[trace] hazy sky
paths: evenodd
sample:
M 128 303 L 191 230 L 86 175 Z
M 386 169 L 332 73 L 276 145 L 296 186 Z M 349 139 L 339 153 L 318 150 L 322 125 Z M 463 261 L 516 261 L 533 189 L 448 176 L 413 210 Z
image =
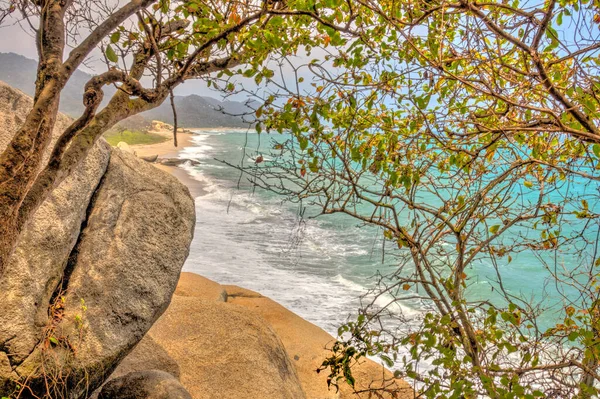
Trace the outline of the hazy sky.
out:
M 6 53 L 11 52 L 19 54 L 32 59 L 37 59 L 37 52 L 35 46 L 35 39 L 27 28 L 25 23 L 22 27 L 17 21 L 0 26 L 0 52 Z M 205 82 L 199 81 L 187 81 L 176 89 L 176 95 L 188 95 L 192 94 L 205 95 L 218 98 L 221 98 L 221 93 L 208 88 Z M 105 68 L 103 64 L 96 63 L 98 66 L 91 69 L 84 67 L 80 68 L 89 73 L 96 74 L 102 72 Z M 94 64 L 92 56 L 92 65 Z M 34 75 L 31 79 L 35 79 Z
M 14 23 L 5 25 L 0 25 L 0 52 L 11 52 L 23 55 L 29 58 L 36 59 L 37 57 L 37 53 L 35 47 L 35 39 L 18 24 L 15 21 Z
M 18 23 L 20 22 L 14 21 L 5 21 L 0 27 L 0 52 L 11 52 L 19 54 L 32 59 L 37 59 L 37 52 L 35 48 L 35 40 L 26 22 Z M 216 90 L 207 87 L 206 82 L 201 80 L 190 80 L 178 86 L 175 90 L 175 95 L 187 95 L 194 94 L 223 99 L 222 93 Z M 89 59 L 86 66 L 79 67 L 86 72 L 93 74 L 97 74 L 103 72 L 106 67 L 103 62 L 99 62 L 99 49 Z M 283 72 L 285 80 L 295 86 L 295 77 L 290 66 L 286 66 L 281 70 L 273 65 L 272 68 L 276 70 L 276 77 L 273 79 L 281 80 L 281 75 L 277 72 Z M 314 57 L 320 58 L 324 56 L 324 52 L 314 48 L 312 57 L 308 57 L 306 54 L 293 58 L 292 62 L 300 64 L 304 64 Z M 246 93 L 229 97 L 229 100 L 244 101 L 248 98 Z M 249 90 L 255 90 L 256 86 L 252 79 L 245 79 L 244 84 Z M 303 75 L 306 81 L 299 86 L 303 89 L 308 87 L 310 81 L 309 74 L 304 71 Z M 31 79 L 35 79 L 34 75 Z M 66 52 L 68 55 L 68 48 Z

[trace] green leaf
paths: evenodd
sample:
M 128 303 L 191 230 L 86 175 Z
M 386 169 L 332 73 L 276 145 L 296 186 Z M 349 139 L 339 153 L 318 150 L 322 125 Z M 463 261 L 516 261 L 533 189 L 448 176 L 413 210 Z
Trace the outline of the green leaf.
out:
M 255 75 L 257 71 L 255 69 L 251 68 L 249 69 L 248 69 L 243 72 L 243 76 L 248 78 L 253 76 Z
M 303 151 L 307 148 L 308 144 L 308 139 L 305 138 L 301 136 L 299 138 L 298 136 L 299 145 L 301 150 Z
M 429 95 L 425 95 L 427 96 L 420 97 L 416 97 L 415 99 L 419 108 L 423 110 L 427 109 L 430 99 L 431 96 Z
M 569 341 L 573 342 L 574 341 L 579 337 L 579 335 L 578 331 L 572 331 L 568 336 Z
M 347 375 L 346 377 L 346 381 L 349 385 L 354 386 L 355 384 L 355 378 L 351 375 Z
M 183 42 L 179 42 L 176 47 L 177 55 L 182 58 L 186 56 L 189 48 L 189 43 Z
M 113 50 L 112 46 L 108 45 L 105 52 L 108 60 L 115 63 L 118 62 L 118 57 L 114 50 Z
M 523 183 L 525 187 L 530 188 L 534 187 L 533 186 L 533 183 L 530 181 L 526 181 Z
M 273 26 L 280 26 L 282 25 L 284 21 L 282 17 L 280 16 L 276 16 L 272 18 L 269 23 Z
M 598 144 L 594 144 L 592 148 L 593 152 L 596 156 L 596 157 L 600 158 L 600 145 Z
M 118 32 L 114 32 L 110 37 L 111 44 L 112 43 L 117 43 L 120 39 L 121 33 L 117 31 Z
M 380 357 L 388 367 L 393 367 L 394 363 L 388 356 L 382 354 Z
M 496 234 L 499 231 L 500 225 L 494 225 L 489 228 L 489 232 L 492 234 Z

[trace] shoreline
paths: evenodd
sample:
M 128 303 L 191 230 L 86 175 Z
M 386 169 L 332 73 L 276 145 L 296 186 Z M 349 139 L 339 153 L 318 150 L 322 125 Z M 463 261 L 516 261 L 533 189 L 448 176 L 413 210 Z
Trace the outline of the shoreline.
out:
M 317 374 L 316 370 L 330 353 L 328 349 L 335 341 L 334 337 L 319 326 L 310 322 L 288 309 L 258 292 L 253 291 L 234 285 L 221 285 L 221 283 L 191 272 L 182 271 L 180 285 L 187 286 L 186 290 L 202 292 L 194 295 L 205 297 L 216 291 L 215 298 L 234 307 L 243 308 L 249 313 L 260 317 L 273 329 L 283 344 L 300 378 L 301 384 L 307 395 L 307 399 L 348 399 L 355 397 L 349 386 L 342 385 L 339 393 L 327 389 L 326 372 Z M 363 390 L 371 386 L 394 386 L 399 390 L 401 399 L 413 398 L 413 390 L 404 380 L 398 379 L 378 361 L 363 359 L 355 374 L 359 379 L 358 384 Z M 178 132 L 178 147 L 173 146 L 172 130 L 164 129 L 153 129 L 151 133 L 158 134 L 170 139 L 160 143 L 131 145 L 130 147 L 140 157 L 159 155 L 159 158 L 178 158 L 183 148 L 195 146 L 192 129 L 186 129 L 182 132 Z M 195 201 L 207 193 L 202 182 L 192 177 L 188 171 L 181 167 L 151 163 L 156 167 L 172 175 L 188 188 Z M 194 128 L 193 131 L 201 131 L 201 128 Z M 187 292 L 184 296 L 191 295 Z M 175 296 L 179 295 L 177 290 Z M 205 291 L 206 287 L 211 287 Z
M 164 129 L 155 129 L 148 132 L 160 135 L 169 139 L 163 142 L 154 144 L 141 144 L 131 145 L 130 148 L 136 153 L 138 157 L 142 157 L 158 155 L 159 158 L 177 158 L 182 150 L 186 147 L 194 146 L 193 138 L 194 134 L 190 129 L 183 129 L 177 133 L 178 146 L 176 148 L 173 143 L 173 134 L 172 130 Z M 169 166 L 157 163 L 152 163 L 153 166 L 174 176 L 188 188 L 194 200 L 198 197 L 206 194 L 206 191 L 202 188 L 202 183 L 195 179 L 185 170 L 177 166 Z

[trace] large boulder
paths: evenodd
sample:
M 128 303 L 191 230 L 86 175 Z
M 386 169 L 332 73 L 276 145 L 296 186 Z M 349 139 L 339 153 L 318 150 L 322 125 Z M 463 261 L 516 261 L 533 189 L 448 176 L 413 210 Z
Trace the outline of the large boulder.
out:
M 369 359 L 362 359 L 353 365 L 352 371 L 356 381 L 355 389 L 344 383 L 340 384 L 339 392 L 334 388 L 329 389 L 327 382 L 328 370 L 316 373 L 325 358 L 331 355 L 330 349 L 335 341 L 333 337 L 321 328 L 305 320 L 269 298 L 247 289 L 235 286 L 224 285 L 227 295 L 227 302 L 245 308 L 265 320 L 273 329 L 281 339 L 296 369 L 302 385 L 309 399 L 337 399 L 368 398 L 373 397 L 395 399 L 407 399 L 414 398 L 415 394 L 410 385 L 403 380 L 395 378 L 391 372 L 381 365 Z M 378 395 L 372 396 L 369 389 L 376 391 Z
M 89 202 L 107 167 L 110 155 L 110 146 L 102 140 L 96 144 L 82 164 L 55 189 L 37 211 L 26 227 L 0 281 L 3 293 L 3 299 L 0 303 L 0 383 L 0 389 L 12 380 L 20 378 L 13 369 L 26 358 L 43 338 L 44 330 L 48 323 L 48 308 L 55 291 L 62 279 L 69 256 L 77 241 L 82 224 L 86 217 Z M 32 99 L 21 92 L 5 84 L 0 81 L 0 153 L 4 150 L 33 105 Z M 55 127 L 51 143 L 43 158 L 47 159 L 50 148 L 61 133 L 72 121 L 67 117 L 59 113 Z
M 195 297 L 222 302 L 227 302 L 227 293 L 224 287 L 220 284 L 194 273 L 186 272 L 182 272 L 176 288 L 175 295 L 187 297 Z
M 0 284 L 4 294 L 0 306 L 0 345 L 10 356 L 11 364 L 16 365 L 21 363 L 41 340 L 48 321 L 48 311 L 51 300 L 62 280 L 67 266 L 67 261 L 78 239 L 82 225 L 86 218 L 90 200 L 106 169 L 109 159 L 109 146 L 104 142 L 99 142 L 90 153 L 81 166 L 71 176 L 67 177 L 40 207 L 26 228 L 0 280 Z
M 304 394 L 296 372 L 279 338 L 263 320 L 242 308 L 225 303 L 212 282 L 186 272 L 185 284 L 180 284 L 188 289 L 178 289 L 168 309 L 155 324 L 139 345 L 147 345 L 146 341 L 151 340 L 162 347 L 170 357 L 179 364 L 181 382 L 194 399 L 260 398 L 265 399 L 305 399 Z M 114 373 L 121 376 L 124 368 L 133 371 L 130 367 L 135 363 L 143 371 L 143 364 L 136 358 L 149 356 L 144 350 L 136 348 Z M 196 290 L 192 290 L 189 279 L 203 284 Z M 201 298 L 201 287 L 206 287 L 207 297 Z M 165 371 L 164 367 L 158 368 Z
M 179 379 L 181 374 L 181 370 L 179 365 L 160 344 L 147 334 L 119 364 L 117 368 L 110 377 L 111 379 L 118 378 L 133 372 L 151 369 L 156 370 L 160 370 L 168 373 Z
M 136 152 L 125 142 L 121 141 L 117 143 L 117 148 L 124 152 L 130 153 L 131 154 L 136 155 Z
M 68 367 L 74 395 L 84 396 L 99 386 L 149 329 L 167 307 L 178 280 L 180 270 L 187 256 L 194 226 L 194 205 L 187 189 L 173 177 L 158 170 L 130 154 L 114 149 L 106 172 L 92 200 L 85 227 L 82 231 L 77 244 L 70 255 L 63 282 L 60 309 L 56 309 L 59 320 L 51 325 L 51 332 L 58 343 L 53 342 L 55 355 L 48 360 L 46 345 L 40 344 L 15 370 L 21 376 L 35 374 L 45 362 L 60 363 L 56 367 Z
M 56 188 L 38 210 L 25 229 L 0 283 L 3 289 L 3 299 L 0 303 L 0 396 L 9 396 L 17 382 L 21 387 L 21 397 L 33 396 L 78 398 L 86 396 L 102 382 L 141 339 L 168 305 L 189 249 L 195 222 L 194 205 L 187 188 L 174 178 L 130 154 L 109 147 L 103 140 L 99 141 L 76 171 Z M 24 118 L 28 110 L 19 97 L 22 93 L 14 92 L 14 108 L 20 115 L 10 127 L 18 126 L 18 118 Z M 0 129 L 0 145 L 6 145 L 15 130 Z M 11 91 L 0 84 L 0 101 L 6 96 L 1 93 Z M 56 136 L 64 126 L 57 126 Z M 0 104 L 0 112 L 8 107 Z
M 100 399 L 192 399 L 190 395 L 176 378 L 170 374 L 159 370 L 150 370 L 146 371 L 133 372 L 119 378 L 112 380 L 104 385 L 98 397 Z
M 274 301 L 258 293 L 236 286 L 224 286 L 192 273 L 183 272 L 174 295 L 171 305 L 142 341 L 117 369 L 111 378 L 118 377 L 126 372 L 144 370 L 144 359 L 149 359 L 150 367 L 168 371 L 167 367 L 156 367 L 157 362 L 155 345 L 160 347 L 179 365 L 181 382 L 195 399 L 207 398 L 226 399 L 234 397 L 261 398 L 288 398 L 290 394 L 272 389 L 273 380 L 282 386 L 286 380 L 293 395 L 300 395 L 300 389 L 308 399 L 346 399 L 371 397 L 368 391 L 358 395 L 350 386 L 342 384 L 339 392 L 327 386 L 327 372 L 316 373 L 317 368 L 330 353 L 327 348 L 334 342 L 333 337 L 320 328 L 296 315 Z M 362 360 L 353 371 L 357 380 L 357 391 L 369 388 L 376 389 L 382 398 L 408 399 L 414 397 L 414 392 L 406 382 L 396 378 L 382 366 L 370 360 Z M 287 379 L 277 375 L 271 367 L 278 363 L 282 364 Z M 271 346 L 281 355 L 273 356 Z M 257 341 L 266 343 L 273 342 L 268 345 L 257 345 Z M 384 387 L 394 392 L 381 392 Z M 289 371 L 290 364 L 294 371 Z
M 295 370 L 279 338 L 263 320 L 241 308 L 217 301 L 175 295 L 168 309 L 148 333 L 151 338 L 160 343 L 170 356 L 179 363 L 181 372 L 180 379 L 194 399 L 260 398 L 265 399 L 301 399 L 305 397 Z

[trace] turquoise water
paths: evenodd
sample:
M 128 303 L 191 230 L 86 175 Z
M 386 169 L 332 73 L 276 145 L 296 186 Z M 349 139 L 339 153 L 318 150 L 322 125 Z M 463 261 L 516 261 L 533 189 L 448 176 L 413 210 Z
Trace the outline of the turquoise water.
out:
M 359 305 L 359 298 L 373 282 L 371 278 L 378 270 L 384 272 L 392 269 L 391 259 L 382 264 L 381 232 L 376 229 L 356 226 L 356 222 L 346 218 L 310 218 L 312 209 L 285 202 L 276 194 L 255 188 L 233 168 L 225 166 L 222 162 L 253 164 L 259 144 L 265 137 L 243 131 L 203 131 L 194 138 L 196 146 L 183 149 L 180 157 L 195 159 L 201 162 L 200 166 L 187 168 L 191 175 L 202 183 L 207 193 L 196 201 L 197 219 L 196 235 L 184 270 L 196 272 L 224 284 L 236 284 L 259 292 L 272 298 L 306 319 L 335 334 L 339 325 L 355 315 Z M 419 312 L 419 305 L 405 309 L 410 313 Z
M 252 130 L 216 130 L 200 130 L 194 139 L 195 146 L 184 149 L 179 156 L 200 161 L 200 166 L 186 168 L 192 176 L 203 183 L 207 193 L 197 201 L 197 231 L 190 255 L 184 269 L 198 273 L 224 284 L 236 284 L 260 292 L 335 335 L 340 324 L 355 317 L 362 296 L 375 284 L 374 275 L 392 272 L 396 266 L 392 253 L 386 253 L 382 239 L 382 231 L 371 226 L 360 226 L 354 219 L 341 215 L 330 215 L 314 218 L 318 209 L 308 203 L 301 204 L 286 202 L 277 194 L 254 187 L 239 171 L 224 164 L 251 166 L 258 154 L 268 154 L 274 139 L 282 140 L 281 136 L 258 135 Z M 576 301 L 578 293 L 574 288 L 552 286 L 549 271 L 540 266 L 540 259 L 526 251 L 514 256 L 510 263 L 503 257 L 499 266 L 507 292 L 535 300 L 542 300 L 551 310 L 545 313 L 541 321 L 542 327 L 554 324 L 561 316 L 557 311 L 570 301 Z M 491 282 L 496 278 L 496 269 L 482 260 L 470 272 L 469 298 L 497 299 L 497 292 L 491 290 Z M 576 246 L 545 261 L 560 269 L 590 261 L 593 256 L 588 247 L 579 251 Z M 598 188 L 596 183 L 577 187 L 577 195 L 589 195 L 591 209 L 597 208 Z M 426 304 L 414 301 L 402 304 L 402 311 L 410 318 L 421 314 Z M 583 222 L 572 219 L 565 222 L 563 233 L 580 230 Z M 594 241 L 598 232 L 597 224 L 592 223 L 584 230 L 587 238 Z M 521 193 L 523 201 L 535 201 L 536 193 L 531 190 Z M 556 192 L 557 199 L 573 188 L 565 187 Z M 524 233 L 515 228 L 513 234 Z M 423 201 L 435 201 L 424 196 Z M 270 162 L 269 156 L 265 155 L 265 162 Z

